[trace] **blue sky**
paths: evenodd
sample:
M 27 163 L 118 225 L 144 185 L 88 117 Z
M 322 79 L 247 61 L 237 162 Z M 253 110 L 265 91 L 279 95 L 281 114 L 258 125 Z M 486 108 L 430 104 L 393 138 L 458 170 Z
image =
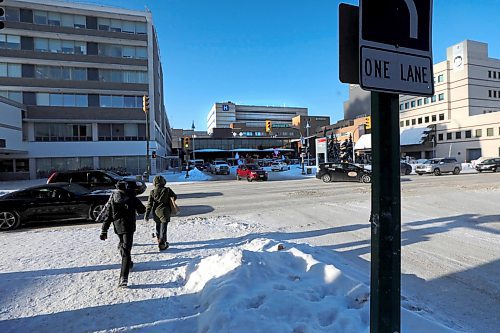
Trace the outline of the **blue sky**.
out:
M 318 0 L 99 0 L 86 2 L 132 9 L 142 9 L 146 6 L 152 11 L 159 38 L 164 72 L 165 103 L 171 126 L 175 128 L 190 128 L 193 119 L 197 130 L 205 130 L 208 111 L 215 102 L 232 101 L 240 104 L 308 107 L 310 115 L 330 115 L 332 123 L 343 118 L 343 104 L 348 98 L 348 86 L 338 80 L 338 6 L 341 1 Z M 434 64 L 444 60 L 447 47 L 466 39 L 478 40 L 489 44 L 489 57 L 500 58 L 500 31 L 499 16 L 500 0 L 434 0 L 433 33 Z M 342 1 L 357 5 L 359 1 Z

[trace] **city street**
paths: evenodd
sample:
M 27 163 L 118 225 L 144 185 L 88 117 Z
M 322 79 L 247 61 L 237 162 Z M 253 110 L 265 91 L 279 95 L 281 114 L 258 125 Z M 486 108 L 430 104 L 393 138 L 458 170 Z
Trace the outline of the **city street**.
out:
M 452 328 L 469 332 L 494 331 L 498 321 L 497 312 L 500 293 L 500 281 L 498 276 L 500 253 L 500 215 L 497 210 L 500 199 L 500 173 L 433 176 L 402 176 L 402 303 L 405 308 L 437 320 Z M 176 241 L 187 239 L 207 240 L 208 235 L 192 233 L 191 223 L 201 223 L 214 228 L 214 233 L 224 239 L 233 233 L 232 227 L 225 232 L 224 226 L 230 221 L 237 221 L 241 233 L 253 238 L 262 237 L 291 242 L 304 242 L 331 250 L 335 265 L 340 269 L 349 269 L 353 277 L 369 285 L 370 235 L 369 221 L 370 205 L 370 185 L 358 183 L 325 183 L 313 178 L 299 180 L 254 182 L 227 180 L 179 184 L 169 184 L 179 196 L 181 215 L 175 218 L 169 232 L 174 250 Z M 94 246 L 99 245 L 97 238 L 99 227 L 93 223 L 72 225 L 38 225 L 0 234 L 1 239 L 11 254 L 22 251 L 25 258 L 39 256 L 37 248 L 23 247 L 18 243 L 26 237 L 33 237 L 50 229 L 52 238 L 62 237 L 71 239 L 71 233 L 88 230 L 95 234 Z M 17 254 L 3 258 L 0 265 L 3 272 L 27 269 L 18 266 Z M 139 222 L 136 242 L 143 243 L 150 229 Z M 69 262 L 75 260 L 68 251 L 65 255 Z M 93 253 L 92 249 L 86 248 L 87 253 Z

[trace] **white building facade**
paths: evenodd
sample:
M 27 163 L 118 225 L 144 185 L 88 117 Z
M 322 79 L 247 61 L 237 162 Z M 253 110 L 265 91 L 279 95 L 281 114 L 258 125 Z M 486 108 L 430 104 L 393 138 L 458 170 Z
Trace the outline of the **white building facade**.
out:
M 248 128 L 264 128 L 266 120 L 270 120 L 275 125 L 279 124 L 285 126 L 292 126 L 292 118 L 299 116 L 308 116 L 308 108 L 294 107 L 260 106 L 246 105 L 240 105 L 230 102 L 224 103 L 215 103 L 212 107 L 207 117 L 207 133 L 212 134 L 214 128 L 230 128 L 231 124 L 239 123 Z

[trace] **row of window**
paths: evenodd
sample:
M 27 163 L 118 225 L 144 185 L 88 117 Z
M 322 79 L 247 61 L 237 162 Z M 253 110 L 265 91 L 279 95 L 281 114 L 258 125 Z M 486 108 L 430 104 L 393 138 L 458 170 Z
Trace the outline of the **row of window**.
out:
M 53 106 L 76 107 L 98 106 L 102 107 L 125 108 L 142 108 L 142 96 L 105 95 L 98 95 L 99 105 L 89 105 L 89 95 L 85 94 L 50 93 L 36 93 L 36 105 L 41 106 Z
M 92 124 L 60 124 L 38 123 L 34 123 L 34 129 L 35 141 L 92 141 Z
M 29 46 L 23 46 L 22 50 L 33 50 L 37 52 L 44 52 L 68 54 L 91 55 L 95 55 L 124 58 L 147 59 L 147 47 L 106 44 L 102 43 L 96 44 L 97 48 L 95 52 L 88 52 L 88 43 L 81 41 L 41 38 L 33 38 L 33 45 Z M 10 35 L 0 34 L 0 49 L 8 49 L 21 50 L 21 37 L 16 35 Z
M 438 101 L 443 101 L 445 97 L 443 92 L 437 95 L 438 96 L 435 95 L 431 97 L 421 98 L 417 100 L 414 100 L 400 104 L 399 109 L 402 110 L 406 110 L 424 105 Z
M 147 26 L 145 22 L 138 22 L 105 18 L 97 18 L 97 22 L 95 26 L 87 25 L 87 17 L 82 15 L 72 14 L 67 14 L 55 12 L 35 10 L 31 12 L 17 8 L 9 7 L 5 7 L 5 17 L 7 21 L 21 22 L 27 22 L 42 25 L 46 25 L 68 27 L 80 29 L 92 29 L 92 28 L 104 31 L 121 32 L 135 34 L 147 34 Z M 21 11 L 23 11 L 22 20 L 21 19 Z
M 99 107 L 122 108 L 142 108 L 142 96 L 128 95 L 94 95 L 82 94 L 60 93 L 33 93 L 25 92 L 26 95 L 33 95 L 33 97 L 28 96 L 23 98 L 23 93 L 18 91 L 0 91 L 0 96 L 10 99 L 19 103 L 23 103 L 27 105 L 48 106 L 71 107 Z
M 489 70 L 488 73 L 488 78 L 489 78 L 498 79 L 496 78 L 500 79 L 500 70 L 499 72 L 495 71 L 493 71 Z M 497 78 L 497 74 L 498 72 L 498 76 Z
M 22 77 L 22 68 L 21 64 L 14 64 L 0 63 L 0 77 Z
M 34 74 L 23 74 L 22 65 L 20 64 L 0 63 L 0 77 L 34 77 L 40 79 L 63 80 L 83 81 L 88 80 L 94 80 L 88 76 L 87 68 L 76 67 L 50 66 L 36 65 L 34 68 Z M 126 83 L 148 83 L 147 71 L 122 70 L 100 69 L 94 69 L 99 72 L 97 73 L 94 79 L 103 82 Z
M 500 97 L 500 91 L 498 91 L 498 95 L 496 90 L 488 90 L 488 97 L 498 98 L 497 97 L 497 95 L 499 99 Z
M 446 140 L 452 140 L 453 134 L 454 133 L 449 132 L 448 133 L 439 133 L 438 136 L 438 141 L 444 141 L 445 135 L 446 134 Z M 479 138 L 483 136 L 483 130 L 481 129 L 476 129 L 474 134 L 476 138 Z M 486 131 L 486 136 L 490 137 L 495 135 L 494 134 L 494 128 L 487 128 Z M 472 138 L 472 130 L 467 130 L 463 132 L 464 134 L 464 138 Z M 455 135 L 455 139 L 462 139 L 462 131 L 457 131 L 459 132 L 454 132 Z M 499 128 L 499 136 L 500 134 L 500 126 Z
M 445 118 L 445 114 L 443 113 L 438 114 L 440 115 L 435 115 L 435 114 L 430 116 L 420 117 L 411 119 L 407 119 L 403 121 L 400 121 L 400 127 L 411 126 L 424 123 L 435 122 L 439 119 L 439 121 L 443 121 Z
M 22 92 L 16 91 L 0 91 L 0 96 L 4 97 L 17 102 L 19 103 L 23 103 L 23 97 Z
M 50 142 L 75 141 L 92 141 L 92 124 L 64 124 L 42 123 L 34 123 L 34 131 L 35 141 Z M 97 134 L 100 141 L 142 141 L 146 139 L 146 128 L 145 124 L 98 124 L 98 132 Z

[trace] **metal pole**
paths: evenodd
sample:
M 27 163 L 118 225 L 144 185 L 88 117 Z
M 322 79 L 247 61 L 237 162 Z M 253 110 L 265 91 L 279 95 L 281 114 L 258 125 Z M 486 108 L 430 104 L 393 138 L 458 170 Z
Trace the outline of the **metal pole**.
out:
M 310 154 L 309 151 L 309 127 L 310 129 L 309 121 L 307 121 L 306 126 L 306 133 L 307 139 L 306 143 L 307 155 L 307 161 L 309 167 Z
M 146 121 L 146 167 L 146 171 L 148 178 L 151 173 L 151 164 L 149 152 L 150 152 L 150 134 L 149 115 L 149 111 L 145 111 Z
M 193 133 L 192 139 L 193 137 L 192 143 L 193 141 L 193 160 L 197 159 L 195 157 L 195 137 L 196 137 Z
M 400 181 L 400 164 L 399 159 L 400 153 L 399 120 L 399 96 L 394 94 L 371 92 L 372 121 L 372 184 L 371 241 L 371 289 L 370 312 L 370 333 L 387 333 L 400 332 L 401 244 L 401 204 Z

